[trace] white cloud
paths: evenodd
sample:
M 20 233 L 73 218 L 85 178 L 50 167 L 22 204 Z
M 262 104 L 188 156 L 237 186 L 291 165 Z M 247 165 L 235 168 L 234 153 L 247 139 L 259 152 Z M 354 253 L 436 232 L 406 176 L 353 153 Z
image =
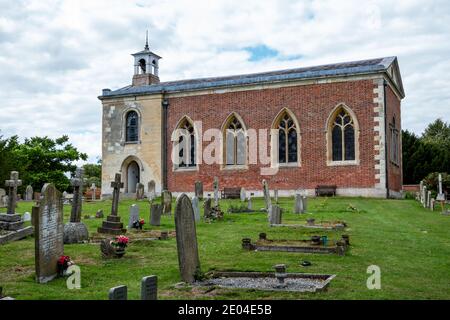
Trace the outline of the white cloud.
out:
M 195 77 L 217 76 L 287 68 L 394 55 L 398 55 L 407 97 L 402 104 L 402 127 L 420 133 L 428 123 L 439 117 L 450 122 L 450 94 L 447 89 L 450 77 L 450 4 L 446 1 L 370 1 L 363 4 L 359 1 L 225 1 L 121 1 L 117 0 L 103 1 L 14 1 L 0 0 L 0 130 L 3 135 L 17 134 L 22 137 L 45 135 L 53 137 L 69 134 L 71 142 L 89 155 L 92 162 L 101 154 L 101 103 L 96 99 L 104 87 L 115 89 L 129 84 L 132 76 L 132 53 L 142 49 L 146 29 L 149 29 L 151 48 L 163 57 L 160 68 L 160 76 L 163 81 Z M 258 61 L 249 61 L 250 54 L 245 48 L 264 45 L 280 52 L 279 56 Z M 299 57 L 284 60 L 279 57 Z

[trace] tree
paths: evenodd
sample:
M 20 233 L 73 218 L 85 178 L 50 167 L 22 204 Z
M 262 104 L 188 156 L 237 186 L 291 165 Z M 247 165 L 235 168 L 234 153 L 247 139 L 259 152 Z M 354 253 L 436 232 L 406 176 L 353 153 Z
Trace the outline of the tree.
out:
M 425 130 L 422 136 L 423 142 L 430 143 L 444 145 L 450 148 L 450 124 L 442 121 L 443 120 L 439 118 L 430 124 L 428 126 Z
M 21 175 L 22 179 L 26 184 L 30 184 L 36 190 L 41 189 L 44 184 L 49 182 L 54 183 L 59 190 L 67 190 L 70 184 L 69 178 L 65 175 L 69 172 L 73 174 L 76 168 L 75 161 L 87 159 L 87 155 L 78 151 L 72 144 L 68 143 L 69 139 L 67 134 L 54 140 L 47 137 L 33 137 L 25 140 L 23 144 L 16 145 L 13 151 L 14 157 L 16 161 L 21 164 Z
M 94 182 L 97 187 L 101 185 L 101 172 L 102 168 L 100 162 L 100 161 L 96 164 L 87 164 L 83 165 L 85 182 L 87 188 L 89 188 Z
M 3 136 L 0 136 L 0 183 L 2 186 L 5 180 L 9 179 L 11 171 L 21 171 L 21 167 L 19 163 L 15 160 L 15 155 L 13 151 L 17 146 L 19 144 L 17 136 L 13 136 L 7 139 L 3 139 Z

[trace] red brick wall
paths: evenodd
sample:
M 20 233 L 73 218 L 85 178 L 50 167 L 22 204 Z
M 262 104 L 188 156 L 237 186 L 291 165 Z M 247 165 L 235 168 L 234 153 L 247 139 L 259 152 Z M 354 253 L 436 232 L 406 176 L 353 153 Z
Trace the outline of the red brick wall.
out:
M 401 112 L 400 101 L 389 86 L 387 86 L 386 89 L 387 118 L 387 143 L 388 165 L 388 184 L 390 190 L 398 191 L 398 192 L 402 190 L 402 172 L 401 149 Z M 399 153 L 400 159 L 399 166 L 391 162 L 391 157 L 390 153 L 391 149 L 391 133 L 389 124 L 392 124 L 392 119 L 395 114 L 396 122 L 396 127 L 399 132 Z
M 284 107 L 289 108 L 296 116 L 300 126 L 301 167 L 289 168 L 281 168 L 277 174 L 272 176 L 260 176 L 260 165 L 249 165 L 249 169 L 244 171 L 222 171 L 219 165 L 200 165 L 199 172 L 173 172 L 170 155 L 168 161 L 168 188 L 172 191 L 193 192 L 195 180 L 203 180 L 205 191 L 212 190 L 213 176 L 219 176 L 220 188 L 241 186 L 248 190 L 261 188 L 261 180 L 264 178 L 268 180 L 270 187 L 280 189 L 315 188 L 317 184 L 335 184 L 339 187 L 354 188 L 374 188 L 374 115 L 373 90 L 375 86 L 372 80 L 362 80 L 348 82 L 301 86 L 185 97 L 169 98 L 168 131 L 169 138 L 178 122 L 185 114 L 195 121 L 203 121 L 203 132 L 210 128 L 220 129 L 223 123 L 232 111 L 238 113 L 243 119 L 247 128 L 260 129 L 269 129 L 278 112 Z M 327 166 L 326 151 L 326 120 L 333 108 L 341 102 L 350 107 L 356 115 L 360 126 L 359 144 L 360 148 L 360 166 Z M 169 156 L 172 151 L 172 143 L 169 143 Z M 203 142 L 204 149 L 210 142 Z

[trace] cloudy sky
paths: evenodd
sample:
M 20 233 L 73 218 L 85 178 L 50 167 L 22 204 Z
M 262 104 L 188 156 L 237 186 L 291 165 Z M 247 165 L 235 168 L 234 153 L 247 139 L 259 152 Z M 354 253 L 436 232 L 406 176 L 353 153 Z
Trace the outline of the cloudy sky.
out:
M 93 161 L 101 155 L 101 104 L 97 97 L 103 88 L 116 89 L 130 84 L 133 70 L 133 61 L 130 54 L 144 49 L 145 32 L 148 28 L 151 49 L 163 57 L 160 66 L 160 77 L 162 81 L 199 77 L 225 75 L 272 70 L 396 55 L 399 59 L 406 95 L 402 105 L 402 127 L 420 134 L 428 123 L 439 117 L 450 122 L 450 1 L 365 1 L 283 1 L 250 0 L 240 1 L 159 0 L 155 1 L 64 1 L 48 0 L 22 1 L 0 0 L 0 135 L 27 137 L 38 135 L 59 136 L 68 133 L 71 141 Z

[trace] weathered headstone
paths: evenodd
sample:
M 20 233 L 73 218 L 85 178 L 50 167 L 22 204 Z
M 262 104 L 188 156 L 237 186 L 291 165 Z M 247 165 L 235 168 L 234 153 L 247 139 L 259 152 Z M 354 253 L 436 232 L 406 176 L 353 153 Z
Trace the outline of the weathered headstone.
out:
M 278 203 L 278 189 L 275 189 L 274 192 L 274 199 L 275 203 Z
M 148 182 L 148 198 L 151 202 L 155 197 L 156 199 L 156 184 L 154 180 L 150 180 L 152 181 Z
M 241 188 L 240 197 L 240 199 L 243 203 L 246 199 L 246 190 L 243 188 Z
M 108 297 L 109 295 L 109 300 L 127 300 L 127 286 L 123 286 L 125 285 L 116 287 L 110 289 L 109 292 Z
M 214 195 L 214 206 L 218 206 L 219 204 L 219 182 L 218 177 L 214 177 L 213 185 Z
M 200 221 L 200 213 L 199 200 L 197 196 L 194 196 L 192 199 L 192 205 L 194 213 L 195 219 L 196 222 Z
M 58 259 L 64 254 L 63 231 L 63 207 L 61 193 L 57 190 L 53 184 L 46 183 L 42 189 L 40 203 L 32 208 L 33 212 L 33 218 L 35 226 L 35 258 L 36 280 L 39 283 L 45 283 L 55 278 L 58 275 L 57 264 Z
M 64 243 L 67 244 L 80 243 L 89 239 L 89 235 L 88 230 L 85 224 L 81 222 L 82 206 L 82 197 L 83 175 L 83 169 L 77 167 L 75 177 L 71 181 L 74 190 L 73 197 L 71 212 L 70 221 L 64 225 Z
M 247 209 L 249 210 L 253 210 L 252 201 L 250 194 L 247 201 Z
M 307 210 L 307 200 L 308 202 L 307 198 L 308 200 L 307 196 L 303 195 L 301 196 L 302 202 L 303 211 L 302 213 L 306 212 Z
M 11 214 L 11 215 L 15 214 L 16 203 L 17 199 L 17 187 L 22 185 L 22 181 L 18 179 L 19 175 L 20 174 L 16 171 L 12 171 L 10 174 L 10 180 L 6 180 L 5 182 L 5 186 L 9 188 L 8 197 L 8 203 L 7 214 Z
M 423 201 L 422 203 L 424 208 L 426 208 L 427 204 L 427 194 L 428 196 L 427 188 L 425 185 L 423 188 Z
M 275 224 L 281 224 L 282 218 L 282 214 L 281 209 L 279 206 L 275 205 L 271 205 L 269 212 L 269 223 L 270 225 Z
M 434 210 L 436 200 L 433 198 L 432 197 L 430 204 L 430 208 L 433 212 Z
M 95 184 L 96 183 L 92 183 L 91 187 L 90 188 L 91 192 L 92 190 L 91 200 L 94 201 L 96 200 L 96 192 L 97 188 Z
M 129 218 L 128 229 L 132 229 L 134 222 L 138 220 L 139 218 L 139 207 L 135 204 L 134 204 L 130 206 L 130 213 Z
M 144 184 L 140 183 L 137 183 L 136 186 L 136 200 L 141 200 L 143 199 L 145 194 L 144 189 Z
M 200 200 L 204 199 L 203 198 L 203 183 L 200 181 L 196 181 L 195 184 L 195 196 Z
M 171 209 L 172 200 L 172 196 L 171 192 L 167 190 L 163 190 L 162 195 L 162 199 L 163 210 L 163 214 L 168 214 L 170 215 L 172 210 Z
M 269 187 L 267 181 L 264 179 L 262 182 L 263 187 L 263 191 L 265 202 L 265 209 L 266 209 L 268 213 L 270 208 L 272 204 L 271 201 Z
M 437 201 L 445 201 L 445 195 L 443 191 L 442 182 L 442 176 L 440 173 L 438 176 L 438 194 L 436 198 Z
M 113 194 L 112 207 L 111 214 L 107 217 L 107 221 L 103 221 L 102 226 L 98 228 L 98 233 L 106 233 L 116 235 L 118 235 L 126 232 L 126 229 L 123 228 L 123 223 L 120 222 L 120 216 L 118 216 L 118 208 L 119 202 L 120 190 L 125 185 L 121 181 L 121 174 L 116 172 L 115 179 L 112 183 L 111 181 L 111 186 L 113 189 Z
M 33 189 L 31 185 L 29 185 L 26 187 L 25 196 L 25 200 L 28 201 L 32 201 L 33 199 Z
M 176 236 L 179 267 L 182 281 L 189 283 L 193 283 L 196 279 L 196 277 L 200 272 L 200 263 L 198 253 L 198 249 L 194 211 L 193 211 L 191 202 L 189 198 L 186 194 L 180 194 L 176 200 L 175 217 Z
M 297 193 L 296 192 L 295 197 L 294 212 L 295 214 L 299 214 L 304 212 L 303 203 L 301 194 Z
M 423 205 L 424 198 L 423 200 L 424 196 L 423 193 L 424 181 L 422 181 L 424 180 L 420 181 L 419 190 L 419 200 Z
M 427 198 L 427 208 L 431 208 L 431 191 L 428 191 Z
M 163 207 L 161 204 L 153 203 L 152 203 L 150 207 L 150 224 L 154 226 L 160 226 L 161 222 L 161 217 L 163 209 Z
M 5 200 L 6 193 L 5 189 L 1 188 L 0 189 L 0 209 L 1 207 L 5 207 L 7 206 L 7 202 Z
M 207 219 L 211 217 L 212 211 L 211 207 L 212 203 L 212 199 L 208 197 L 205 201 L 204 204 L 204 218 Z
M 142 278 L 141 283 L 141 300 L 157 300 L 157 276 L 153 275 Z
M 25 212 L 23 216 L 23 221 L 26 222 L 31 221 L 31 214 L 29 212 Z

